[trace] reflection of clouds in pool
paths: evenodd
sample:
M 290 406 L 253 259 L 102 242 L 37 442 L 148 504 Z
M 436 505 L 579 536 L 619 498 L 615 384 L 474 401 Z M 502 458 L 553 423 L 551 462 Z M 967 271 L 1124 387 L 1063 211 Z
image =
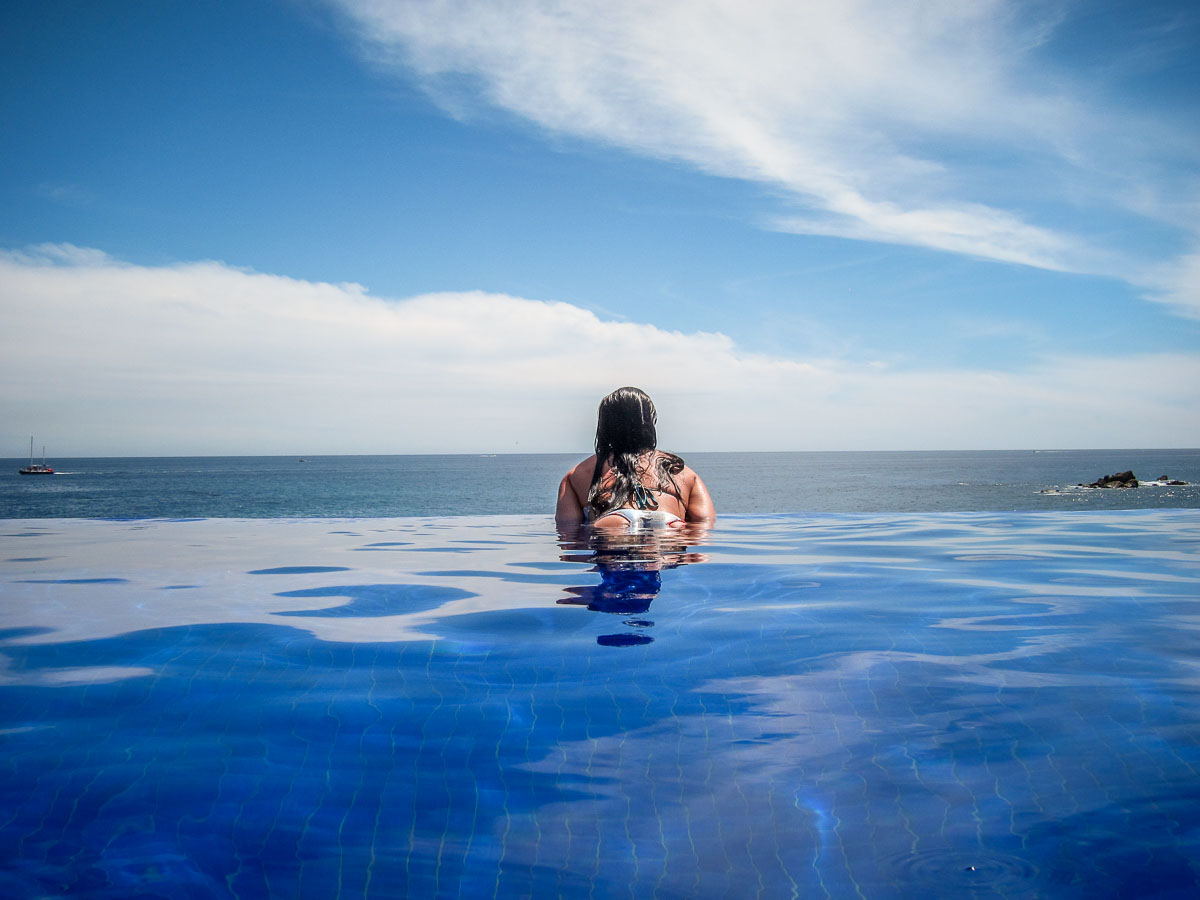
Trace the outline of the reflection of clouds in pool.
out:
M 327 641 L 410 640 L 436 638 L 438 620 L 487 610 L 541 607 L 551 603 L 564 582 L 551 576 L 546 583 L 527 584 L 519 593 L 495 579 L 514 558 L 535 562 L 558 556 L 554 538 L 542 519 L 527 517 L 356 520 L 354 529 L 330 531 L 328 520 L 73 521 L 36 533 L 56 555 L 23 557 L 19 580 L 6 583 L 0 622 L 49 628 L 48 633 L 30 633 L 23 642 L 99 639 L 144 629 L 228 622 L 279 623 L 279 614 Z M 276 596 L 294 590 L 327 589 L 329 577 L 352 572 L 358 584 L 412 584 L 427 598 L 440 591 L 438 604 L 343 605 L 337 614 L 317 615 L 296 608 L 296 599 Z M 437 575 L 422 574 L 445 562 L 447 552 L 468 557 L 481 567 L 476 573 Z M 403 554 L 360 554 L 365 536 L 371 544 L 395 545 Z M 320 565 L 306 563 L 305 557 L 319 559 Z
M 128 584 L 128 579 L 116 577 L 97 577 L 95 578 L 70 578 L 22 579 L 13 583 L 26 584 L 58 584 L 62 585 L 75 584 L 81 585 L 86 584 Z
M 14 672 L 6 666 L 0 666 L 0 684 L 11 685 L 54 687 L 102 684 L 129 678 L 151 676 L 155 674 L 153 669 L 144 667 L 106 666 L 71 667 Z

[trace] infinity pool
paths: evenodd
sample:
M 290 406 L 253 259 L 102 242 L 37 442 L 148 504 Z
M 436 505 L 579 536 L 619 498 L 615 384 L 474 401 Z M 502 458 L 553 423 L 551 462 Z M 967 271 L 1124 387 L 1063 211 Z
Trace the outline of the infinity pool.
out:
M 1040 897 L 1197 896 L 1200 870 L 1200 511 L 724 518 L 708 535 L 560 540 L 545 517 L 312 520 L 4 520 L 0 532 L 0 895 L 104 897 Z

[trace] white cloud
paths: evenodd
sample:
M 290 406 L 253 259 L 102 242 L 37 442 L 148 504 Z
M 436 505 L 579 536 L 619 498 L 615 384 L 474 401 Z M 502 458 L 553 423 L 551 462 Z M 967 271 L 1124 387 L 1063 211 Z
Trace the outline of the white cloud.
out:
M 744 353 L 725 334 L 669 331 L 645 324 L 606 321 L 572 305 L 477 292 L 427 295 L 399 300 L 374 297 L 361 286 L 313 283 L 203 262 L 157 267 L 130 265 L 81 248 L 59 246 L 0 256 L 0 413 L 14 454 L 32 431 L 61 455 L 120 454 L 581 451 L 590 443 L 598 397 L 620 384 L 638 384 L 650 392 L 661 408 L 663 445 L 686 450 L 976 448 L 1059 446 L 1195 446 L 1200 443 L 1200 356 L 1168 354 L 1047 360 L 1019 374 L 958 370 L 893 372 L 872 362 L 856 365 Z
M 767 184 L 800 210 L 771 220 L 781 230 L 905 244 L 1050 269 L 1134 278 L 1129 267 L 1083 236 L 1091 224 L 1076 208 L 1077 234 L 1037 222 L 1014 195 L 1023 194 L 1027 210 L 1053 204 L 1105 209 L 1111 215 L 1157 214 L 1169 222 L 1174 192 L 1141 174 L 1145 160 L 1160 152 L 1186 159 L 1196 140 L 1141 111 L 1105 104 L 1094 81 L 1049 68 L 1040 52 L 1065 17 L 1066 3 L 862 0 L 835 2 L 783 0 L 631 0 L 391 2 L 387 0 L 329 0 L 348 15 L 366 52 L 378 63 L 414 72 L 451 108 L 488 103 L 552 131 L 687 163 L 705 172 Z
M 964 205 L 934 209 L 903 210 L 891 203 L 871 203 L 860 197 L 853 197 L 842 218 L 788 216 L 777 218 L 774 223 L 778 230 L 801 234 L 819 234 L 924 247 L 1053 270 L 1070 270 L 1066 260 L 1079 255 L 1068 239 L 1051 231 L 1024 223 L 1016 216 L 979 205 Z
M 1154 290 L 1148 295 L 1149 299 L 1166 304 L 1179 314 L 1194 319 L 1200 319 L 1200 250 L 1180 257 L 1171 263 L 1157 268 L 1145 278 L 1144 282 L 1153 286 Z

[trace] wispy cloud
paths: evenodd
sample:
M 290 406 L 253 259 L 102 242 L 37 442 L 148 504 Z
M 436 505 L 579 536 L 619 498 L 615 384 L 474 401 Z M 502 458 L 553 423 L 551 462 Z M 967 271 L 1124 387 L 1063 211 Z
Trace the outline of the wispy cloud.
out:
M 1194 446 L 1200 442 L 1200 356 L 1159 354 L 1109 358 L 1047 358 L 1022 371 L 1006 373 L 962 369 L 891 372 L 885 367 L 747 353 L 720 333 L 670 331 L 647 324 L 607 321 L 573 305 L 477 292 L 427 295 L 395 300 L 372 296 L 362 285 L 315 283 L 202 262 L 153 267 L 124 263 L 87 248 L 49 246 L 0 256 L 0 414 L 15 444 L 31 431 L 53 436 L 59 453 L 428 452 L 584 449 L 590 441 L 596 400 L 619 383 L 641 384 L 661 406 L 664 444 L 684 449 L 998 448 L 1020 446 Z
M 91 191 L 79 185 L 71 183 L 44 182 L 36 186 L 35 192 L 40 196 L 57 204 L 76 207 L 85 206 L 93 202 L 95 198 Z
M 1192 253 L 1183 255 L 1170 263 L 1157 268 L 1146 276 L 1144 282 L 1153 286 L 1154 290 L 1148 295 L 1151 299 L 1165 304 L 1181 315 L 1200 320 L 1200 250 Z
M 840 3 L 720 0 L 633 0 L 388 2 L 384 0 L 329 0 L 346 13 L 371 59 L 415 73 L 448 106 L 491 105 L 556 132 L 689 164 L 702 171 L 771 185 L 796 211 L 769 220 L 780 230 L 912 245 L 1048 269 L 1111 275 L 1137 283 L 1139 265 L 1118 258 L 1091 236 L 1083 209 L 1100 207 L 1106 216 L 1172 215 L 1179 198 L 1140 174 L 1155 151 L 1176 154 L 1196 145 L 1194 133 L 1109 102 L 1067 70 L 1054 68 L 1043 51 L 1065 19 L 1066 3 L 852 0 Z M 1073 207 L 1077 227 L 1063 226 L 1063 207 Z

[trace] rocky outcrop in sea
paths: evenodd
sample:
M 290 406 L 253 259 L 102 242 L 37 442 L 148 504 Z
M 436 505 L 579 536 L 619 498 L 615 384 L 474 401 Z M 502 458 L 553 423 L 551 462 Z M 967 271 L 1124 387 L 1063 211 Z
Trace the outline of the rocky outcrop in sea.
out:
M 1104 475 L 1092 483 L 1080 483 L 1067 487 L 1054 487 L 1042 489 L 1039 493 L 1048 494 L 1057 494 L 1095 489 L 1128 489 L 1137 488 L 1141 485 L 1160 487 L 1165 486 L 1188 486 L 1189 482 L 1171 478 L 1165 474 L 1152 481 L 1139 481 L 1131 469 L 1110 475 Z
M 1108 475 L 1104 475 L 1095 481 L 1087 484 L 1081 483 L 1077 487 L 1109 489 L 1126 489 L 1139 487 L 1139 481 L 1131 470 Z M 1188 482 L 1170 478 L 1166 475 L 1161 475 L 1152 482 L 1140 482 L 1146 484 L 1180 486 L 1186 486 Z
M 1131 470 L 1109 475 L 1103 475 L 1096 481 L 1083 486 L 1095 488 L 1137 488 L 1139 483 L 1133 472 Z

